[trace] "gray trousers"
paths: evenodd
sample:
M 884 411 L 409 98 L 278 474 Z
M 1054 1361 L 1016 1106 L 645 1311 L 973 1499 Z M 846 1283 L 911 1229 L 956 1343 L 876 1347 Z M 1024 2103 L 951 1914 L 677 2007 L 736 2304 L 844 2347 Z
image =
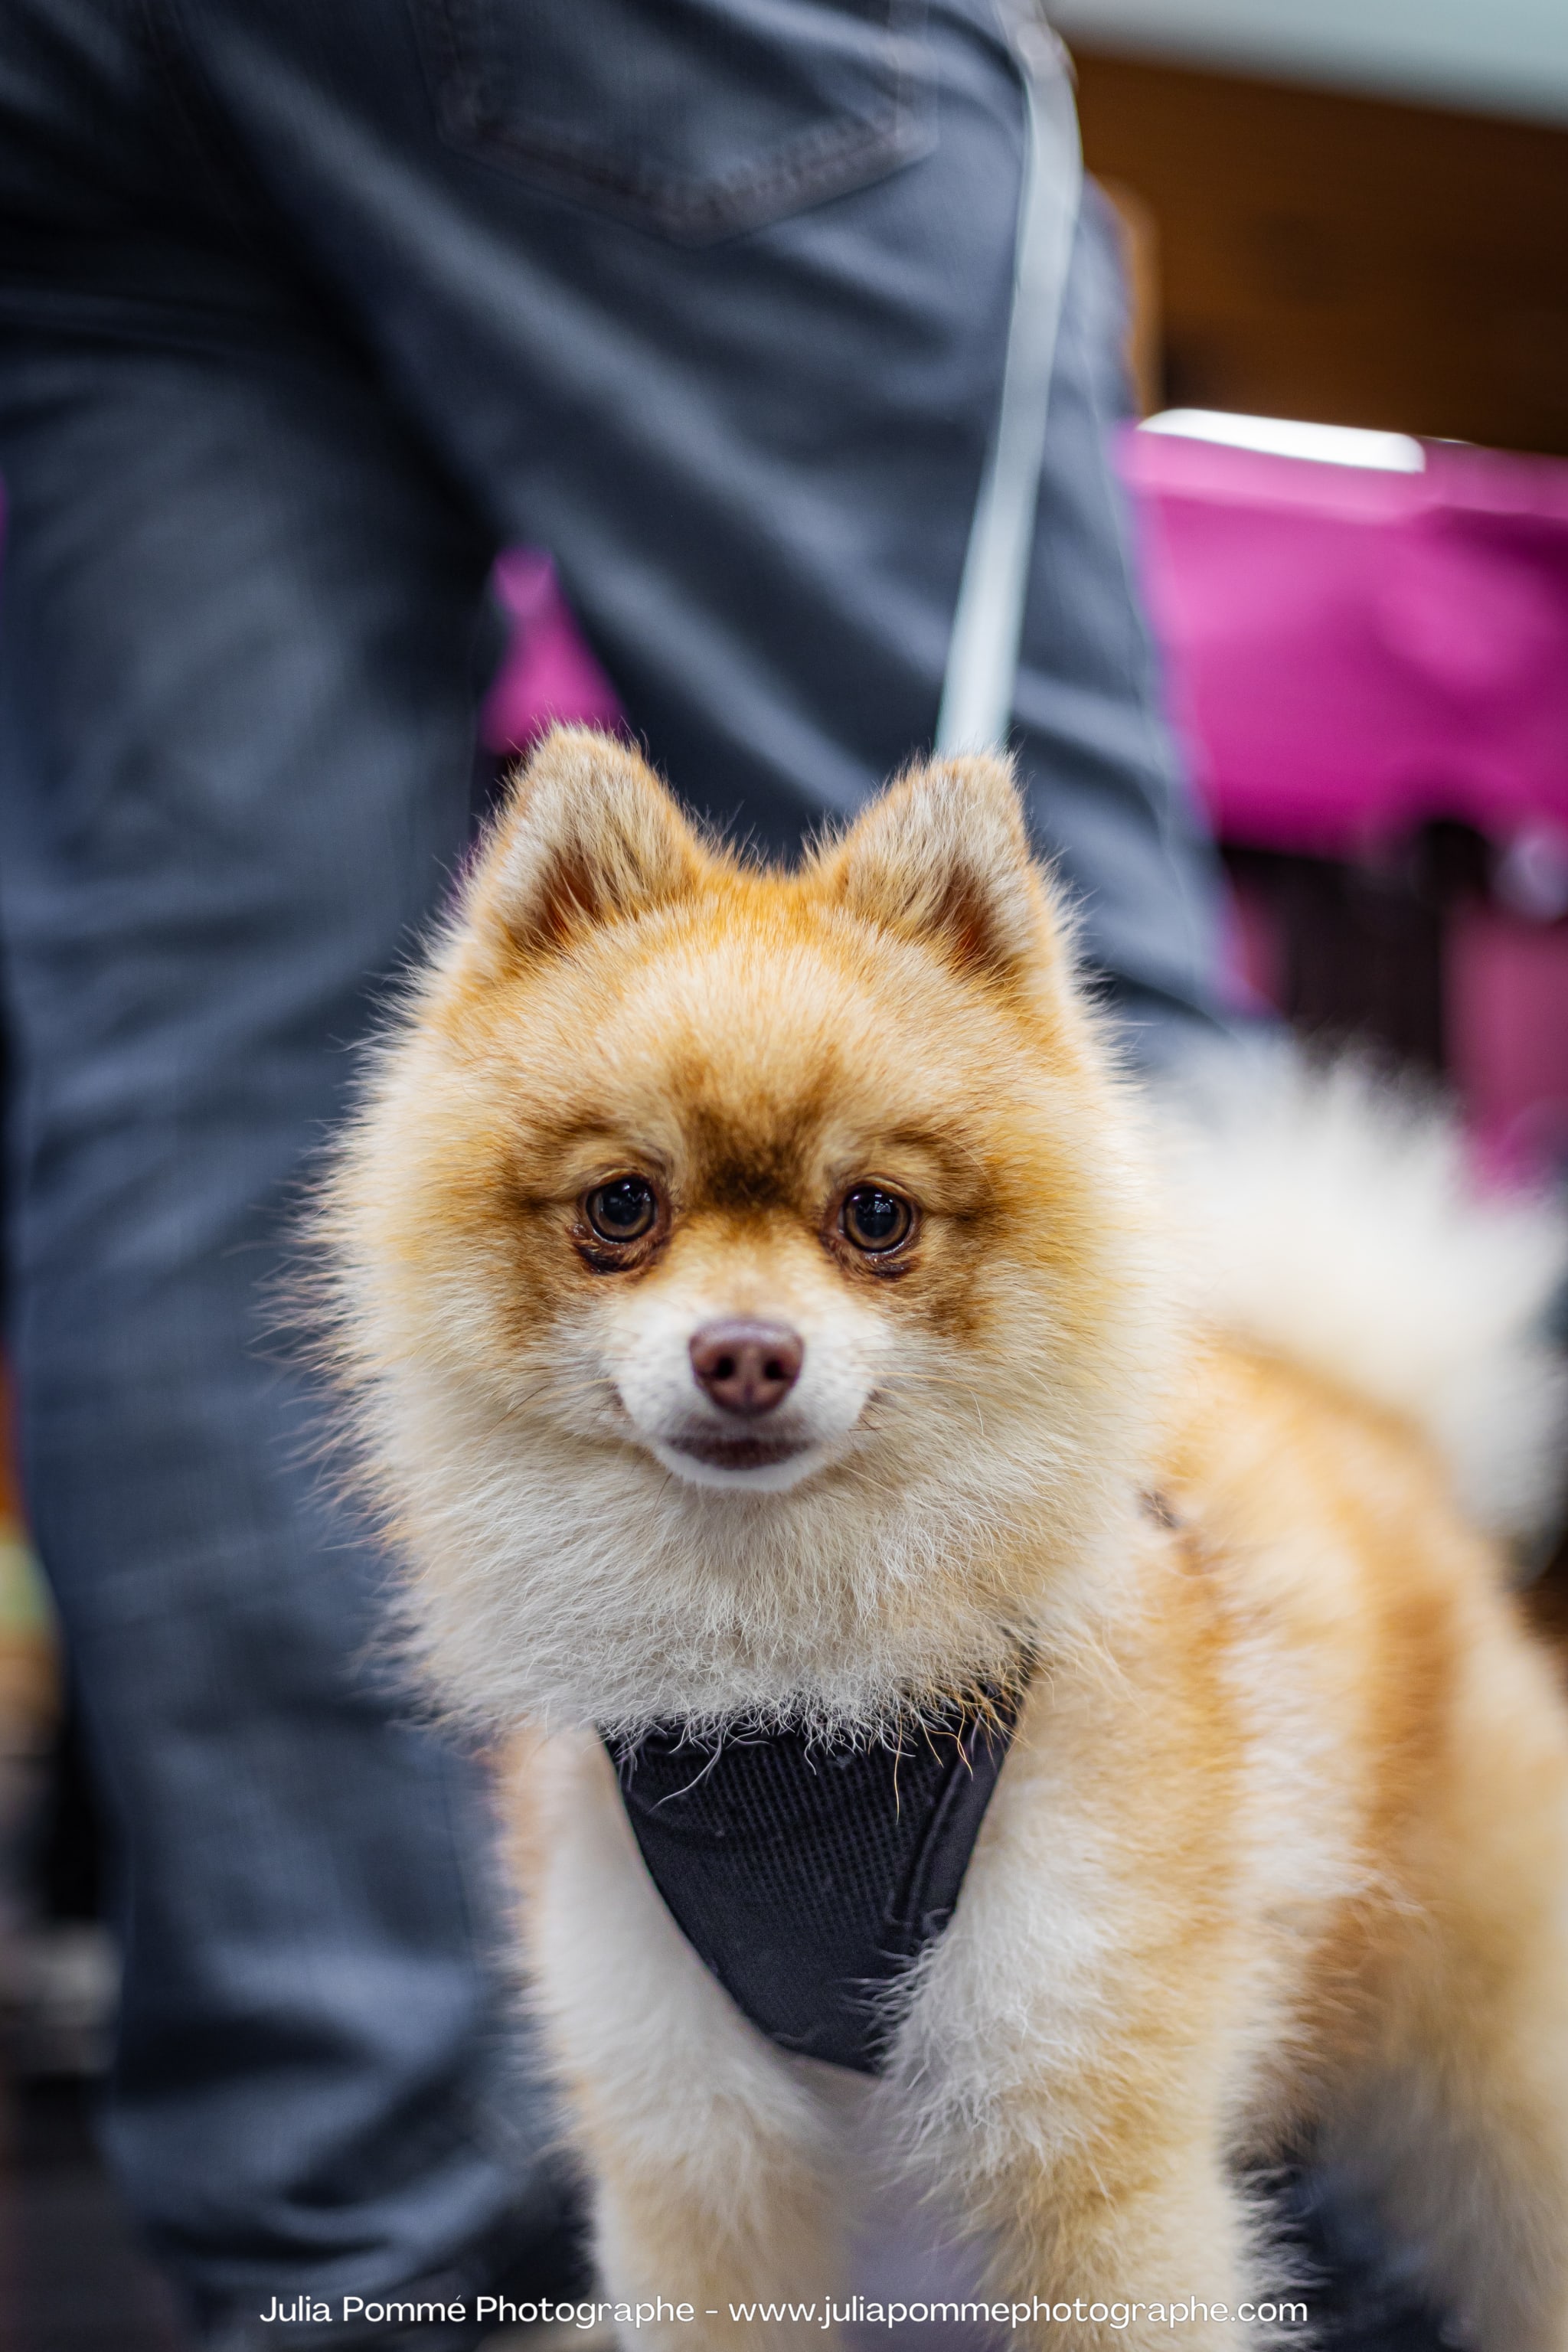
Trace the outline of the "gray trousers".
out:
M 0 925 L 10 1057 L 7 1286 L 29 1498 L 119 1836 L 126 1976 L 110 2142 L 137 2212 L 217 2335 L 271 2300 L 377 2290 L 448 2272 L 472 2284 L 548 2221 L 547 2116 L 499 1990 L 480 1789 L 372 1663 L 383 1565 L 312 1464 L 321 1408 L 300 1370 L 261 1336 L 293 1204 L 382 992 L 442 897 L 468 835 L 479 630 L 488 566 L 508 541 L 547 545 L 636 730 L 690 802 L 775 851 L 858 803 L 932 733 L 960 568 L 1001 380 L 1024 131 L 1022 90 L 987 0 L 10 0 L 0 20 L 0 459 L 8 494 L 0 668 Z M 1106 436 L 1121 405 L 1119 289 L 1105 225 L 1091 206 L 1079 230 L 1058 353 L 1015 719 L 1033 824 L 1079 900 L 1085 954 L 1149 1054 L 1212 1020 L 1212 877 L 1164 733 Z

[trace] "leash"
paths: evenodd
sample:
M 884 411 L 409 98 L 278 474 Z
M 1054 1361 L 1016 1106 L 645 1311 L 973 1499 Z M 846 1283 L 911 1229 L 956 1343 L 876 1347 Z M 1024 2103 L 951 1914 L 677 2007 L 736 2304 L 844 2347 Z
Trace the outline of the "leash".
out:
M 1061 41 L 1027 0 L 1000 0 L 1006 36 L 1025 87 L 1028 146 L 1017 221 L 1014 288 L 1000 402 L 974 509 L 952 626 L 935 739 L 939 756 L 994 749 L 1005 743 L 1011 721 L 1037 509 L 1051 383 L 1082 188 L 1082 163 L 1069 60 Z

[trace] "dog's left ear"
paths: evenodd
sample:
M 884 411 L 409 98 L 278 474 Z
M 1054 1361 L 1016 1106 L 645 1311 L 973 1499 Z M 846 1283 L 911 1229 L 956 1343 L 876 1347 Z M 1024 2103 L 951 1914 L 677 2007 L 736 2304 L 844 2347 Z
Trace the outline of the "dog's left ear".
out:
M 1062 925 L 1032 858 L 1011 768 L 1000 759 L 981 755 L 935 761 L 906 772 L 858 818 L 846 837 L 819 853 L 817 869 L 823 887 L 850 910 L 891 930 L 927 939 L 961 969 L 1010 983 L 1059 961 Z

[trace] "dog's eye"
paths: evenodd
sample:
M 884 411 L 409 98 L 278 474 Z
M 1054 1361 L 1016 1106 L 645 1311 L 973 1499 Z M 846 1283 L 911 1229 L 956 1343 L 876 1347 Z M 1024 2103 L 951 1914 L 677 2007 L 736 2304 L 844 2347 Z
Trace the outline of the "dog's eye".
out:
M 588 1223 L 600 1239 L 614 1244 L 629 1244 L 644 1237 L 653 1227 L 658 1216 L 658 1197 L 651 1181 L 640 1176 L 624 1176 L 595 1189 L 584 1197 L 582 1207 Z
M 913 1225 L 913 1212 L 907 1200 L 875 1184 L 855 1186 L 846 1196 L 840 1213 L 840 1226 L 846 1237 L 858 1249 L 868 1254 L 883 1254 L 897 1248 L 908 1236 Z

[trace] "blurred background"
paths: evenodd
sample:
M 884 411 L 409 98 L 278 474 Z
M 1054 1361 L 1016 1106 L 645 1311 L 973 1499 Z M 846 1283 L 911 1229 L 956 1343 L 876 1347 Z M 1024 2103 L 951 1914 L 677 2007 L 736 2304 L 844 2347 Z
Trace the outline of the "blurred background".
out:
M 1568 469 L 1538 460 L 1568 456 L 1568 15 L 1547 0 L 1067 0 L 1058 16 L 1076 54 L 1086 155 L 1126 223 L 1137 300 L 1134 360 L 1143 409 L 1218 411 L 1383 431 L 1421 443 L 1315 445 L 1317 462 L 1162 438 L 1131 453 L 1152 595 L 1195 774 L 1227 847 L 1250 975 L 1298 1022 L 1365 1033 L 1456 1080 L 1493 1152 L 1514 1167 L 1546 1169 L 1568 1154 Z
M 1132 293 L 1128 356 L 1144 423 L 1122 452 L 1175 714 L 1230 869 L 1237 973 L 1307 1032 L 1363 1037 L 1458 1088 L 1484 1167 L 1500 1178 L 1560 1182 L 1568 1168 L 1568 10 L 1560 0 L 1063 0 L 1055 14 L 1076 58 L 1086 160 L 1120 216 Z M 177 2340 L 164 2290 L 138 2255 L 90 2157 L 85 2121 L 111 2029 L 114 1958 L 99 1916 L 100 1842 L 47 1611 L 28 1558 L 19 1501 L 0 1471 L 0 2352 L 171 2352 Z M 511 645 L 485 714 L 488 755 L 499 761 L 552 715 L 614 719 L 614 696 L 574 632 L 544 559 L 518 550 L 497 573 Z M 1531 1588 L 1542 1617 L 1568 1627 L 1563 1557 Z

